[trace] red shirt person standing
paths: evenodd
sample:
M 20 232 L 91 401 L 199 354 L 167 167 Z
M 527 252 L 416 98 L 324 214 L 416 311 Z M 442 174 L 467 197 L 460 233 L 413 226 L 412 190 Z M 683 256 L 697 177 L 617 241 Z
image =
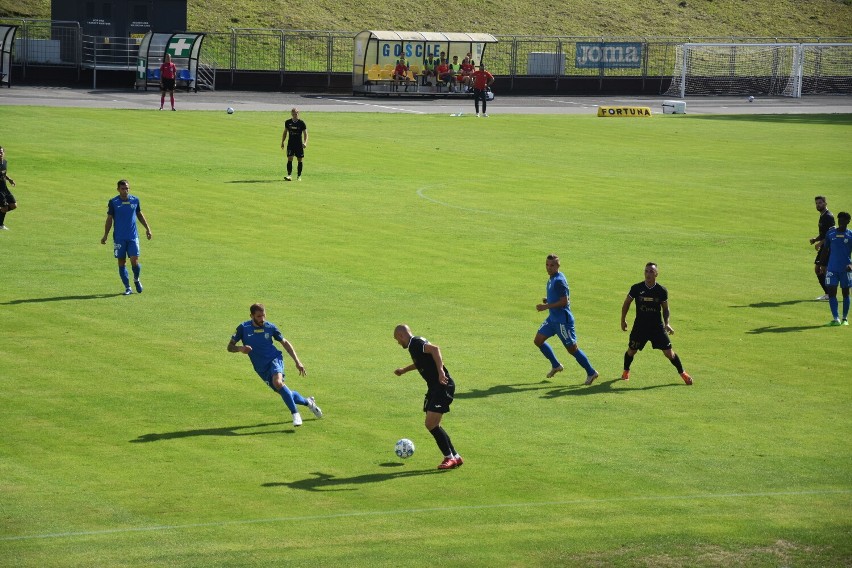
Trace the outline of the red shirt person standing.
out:
M 168 91 L 170 95 L 171 110 L 176 111 L 174 96 L 175 83 L 177 72 L 176 66 L 171 60 L 171 55 L 166 52 L 163 62 L 160 67 L 160 79 L 161 99 L 160 110 L 163 110 L 165 98 L 165 93 Z
M 479 102 L 482 101 L 482 112 L 484 117 L 488 116 L 486 111 L 487 97 L 488 90 L 494 81 L 494 76 L 485 70 L 485 65 L 481 63 L 478 70 L 472 74 L 474 98 L 476 116 L 479 117 Z

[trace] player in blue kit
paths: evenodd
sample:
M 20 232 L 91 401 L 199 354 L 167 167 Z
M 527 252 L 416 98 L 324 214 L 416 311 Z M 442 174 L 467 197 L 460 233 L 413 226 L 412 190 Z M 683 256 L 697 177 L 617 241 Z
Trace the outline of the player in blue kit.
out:
M 228 351 L 234 353 L 244 353 L 248 355 L 256 372 L 267 385 L 279 394 L 292 414 L 294 426 L 302 426 L 302 418 L 296 407 L 296 404 L 306 406 L 320 419 L 323 415 L 321 409 L 316 405 L 314 397 L 305 398 L 296 391 L 291 391 L 284 382 L 284 364 L 282 352 L 276 348 L 273 340 L 278 340 L 293 360 L 301 376 L 306 376 L 306 370 L 289 341 L 284 338 L 276 325 L 266 321 L 265 305 L 257 303 L 250 307 L 251 319 L 238 325 L 227 347 Z M 236 342 L 242 342 L 243 346 L 238 346 Z
M 825 278 L 824 282 L 829 297 L 828 299 L 833 319 L 828 325 L 833 326 L 848 325 L 848 316 L 850 308 L 850 288 L 852 288 L 852 231 L 847 228 L 850 221 L 850 213 L 844 211 L 837 214 L 837 227 L 829 229 L 826 234 L 820 256 L 820 270 Z M 839 285 L 842 289 L 843 303 L 843 313 L 841 321 L 838 311 L 837 289 Z
M 140 279 L 141 268 L 138 258 L 140 254 L 139 238 L 137 229 L 136 218 L 142 223 L 146 231 L 146 236 L 149 241 L 153 237 L 148 223 L 141 209 L 141 203 L 137 197 L 129 194 L 130 188 L 128 181 L 123 179 L 117 182 L 117 190 L 119 195 L 109 201 L 104 235 L 100 244 L 106 244 L 109 233 L 113 226 L 114 255 L 117 260 L 119 275 L 125 287 L 124 295 L 132 295 L 126 263 L 128 255 L 131 262 L 135 287 L 138 293 L 142 293 L 143 289 Z
M 565 275 L 559 271 L 560 263 L 559 258 L 556 254 L 547 255 L 546 268 L 549 278 L 546 289 L 547 297 L 535 307 L 539 311 L 549 310 L 549 315 L 539 329 L 534 339 L 535 344 L 546 358 L 551 362 L 552 367 L 547 375 L 547 379 L 564 370 L 551 347 L 545 341 L 556 334 L 567 350 L 585 370 L 587 374 L 586 385 L 591 385 L 599 375 L 592 366 L 584 352 L 578 347 L 575 329 L 575 320 L 570 309 L 569 288 Z

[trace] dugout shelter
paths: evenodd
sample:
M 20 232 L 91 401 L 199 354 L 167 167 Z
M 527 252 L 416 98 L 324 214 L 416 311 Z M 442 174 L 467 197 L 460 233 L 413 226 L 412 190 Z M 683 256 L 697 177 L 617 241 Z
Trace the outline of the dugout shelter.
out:
M 160 67 L 166 53 L 169 53 L 178 71 L 176 83 L 188 89 L 197 91 L 197 76 L 199 55 L 204 37 L 203 33 L 184 32 L 180 33 L 160 33 L 148 32 L 140 42 L 137 63 L 135 87 L 147 90 L 149 86 L 158 86 L 160 79 Z
M 428 57 L 439 57 L 443 51 L 448 61 L 452 61 L 453 56 L 457 56 L 460 63 L 469 52 L 477 66 L 484 60 L 486 46 L 498 41 L 493 35 L 484 33 L 456 33 L 401 31 L 383 31 L 367 30 L 357 34 L 354 39 L 352 84 L 353 94 L 376 95 L 402 94 L 409 95 L 433 95 L 441 90 L 435 81 L 431 87 L 422 86 L 418 78 Z M 402 55 L 404 54 L 414 80 L 410 88 L 405 91 L 399 89 L 392 79 L 393 69 Z
M 0 84 L 1 86 L 4 82 L 9 89 L 11 86 L 11 74 L 12 52 L 15 35 L 19 26 L 0 25 Z

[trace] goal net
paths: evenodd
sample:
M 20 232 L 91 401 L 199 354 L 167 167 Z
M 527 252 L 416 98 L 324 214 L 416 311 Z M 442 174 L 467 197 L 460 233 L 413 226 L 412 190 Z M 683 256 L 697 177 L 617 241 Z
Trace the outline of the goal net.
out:
M 665 94 L 683 97 L 687 95 L 758 95 L 798 97 L 804 94 L 852 94 L 852 44 L 799 44 L 791 43 L 757 44 L 736 43 L 724 44 L 687 44 L 677 46 L 674 71 L 671 86 Z

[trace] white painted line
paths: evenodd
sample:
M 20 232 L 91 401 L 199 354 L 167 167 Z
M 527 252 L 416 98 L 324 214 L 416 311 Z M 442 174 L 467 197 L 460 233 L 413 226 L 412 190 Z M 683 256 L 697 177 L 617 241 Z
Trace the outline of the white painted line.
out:
M 471 505 L 342 513 L 293 517 L 282 517 L 174 525 L 159 525 L 143 527 L 132 527 L 86 531 L 81 531 L 0 537 L 0 542 L 42 539 L 51 539 L 146 532 L 182 530 L 196 528 L 222 527 L 255 524 L 300 522 L 355 517 L 368 517 L 463 511 L 517 508 L 555 507 L 573 505 L 589 505 L 624 502 L 709 500 L 718 499 L 767 498 L 794 496 L 845 495 L 852 493 L 852 490 L 815 490 L 811 491 L 766 492 L 688 495 L 618 497 L 601 499 L 580 499 L 560 501 Z
M 407 112 L 417 114 L 426 114 L 425 112 L 402 108 L 368 103 L 365 102 L 335 99 L 320 97 L 316 97 L 321 99 L 339 103 L 343 103 L 348 104 L 365 106 L 397 111 L 402 112 Z

